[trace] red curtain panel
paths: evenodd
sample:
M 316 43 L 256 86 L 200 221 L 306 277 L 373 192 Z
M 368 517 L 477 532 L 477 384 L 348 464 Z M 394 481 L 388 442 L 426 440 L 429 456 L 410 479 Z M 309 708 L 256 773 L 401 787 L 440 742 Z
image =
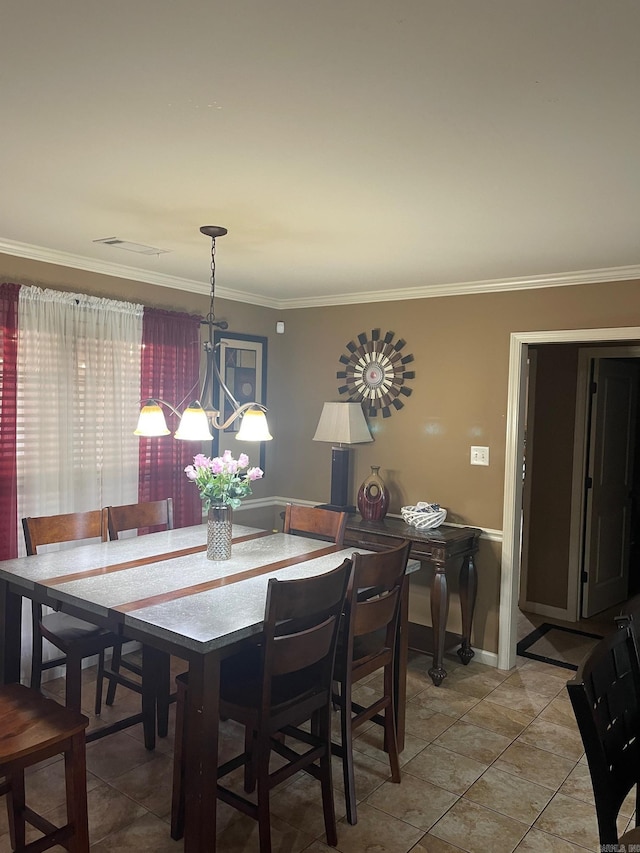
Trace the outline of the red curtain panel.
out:
M 20 285 L 4 283 L 0 287 L 0 481 L 0 560 L 17 557 L 17 489 L 16 466 L 16 413 L 17 391 L 17 342 L 18 304 Z
M 164 400 L 182 411 L 187 404 L 199 396 L 199 370 L 201 349 L 199 317 L 160 309 L 145 308 L 143 318 L 143 345 L 141 363 L 141 401 L 151 398 Z M 197 490 L 184 474 L 184 469 L 202 449 L 198 443 L 175 440 L 173 435 L 178 425 L 176 417 L 163 406 L 171 434 L 163 437 L 140 438 L 139 457 L 139 501 L 161 500 L 172 496 L 174 503 L 174 526 L 181 527 L 200 523 L 202 510 Z

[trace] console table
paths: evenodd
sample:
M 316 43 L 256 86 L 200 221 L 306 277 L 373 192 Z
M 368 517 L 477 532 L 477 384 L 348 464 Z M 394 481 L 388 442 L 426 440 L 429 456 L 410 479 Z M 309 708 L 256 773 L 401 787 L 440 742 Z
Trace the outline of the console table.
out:
M 443 664 L 445 635 L 449 606 L 448 574 L 460 566 L 459 582 L 462 622 L 461 645 L 457 653 L 463 664 L 467 665 L 474 655 L 470 640 L 477 586 L 477 579 L 473 556 L 477 551 L 481 530 L 470 527 L 455 527 L 446 525 L 430 530 L 421 531 L 399 519 L 388 517 L 381 521 L 365 521 L 358 515 L 350 515 L 347 521 L 344 544 L 348 546 L 364 547 L 370 550 L 379 550 L 397 545 L 399 541 L 405 539 L 411 542 L 410 557 L 429 565 L 435 570 L 431 588 L 431 610 L 434 646 L 433 653 L 433 665 L 428 671 L 435 685 L 439 686 L 447 674 Z

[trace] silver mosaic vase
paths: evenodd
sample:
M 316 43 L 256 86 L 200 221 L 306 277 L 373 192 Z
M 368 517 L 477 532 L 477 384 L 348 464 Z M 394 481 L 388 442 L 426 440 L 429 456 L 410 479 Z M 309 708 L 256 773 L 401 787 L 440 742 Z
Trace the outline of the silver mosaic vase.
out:
M 208 512 L 207 525 L 207 558 L 211 560 L 226 560 L 231 558 L 232 536 L 232 509 L 228 504 L 212 505 Z

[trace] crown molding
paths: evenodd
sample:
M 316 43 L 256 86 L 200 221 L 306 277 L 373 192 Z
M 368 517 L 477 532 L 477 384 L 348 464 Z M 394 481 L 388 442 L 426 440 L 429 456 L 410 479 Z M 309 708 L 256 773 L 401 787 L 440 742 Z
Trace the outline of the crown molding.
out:
M 298 298 L 279 301 L 278 308 L 284 309 L 405 300 L 523 290 L 640 279 L 640 265 L 630 265 L 617 267 L 533 276 L 433 285 L 427 285 L 420 287 L 327 296 L 323 298 Z
M 432 285 L 410 288 L 285 299 L 269 298 L 253 293 L 227 289 L 216 285 L 216 295 L 220 298 L 281 310 L 378 302 L 395 301 L 524 290 L 640 279 L 640 264 L 633 265 L 532 276 Z M 0 239 L 0 253 L 111 276 L 194 293 L 209 294 L 209 284 L 201 282 L 128 266 L 92 259 L 82 256 L 19 242 Z
M 24 243 L 0 239 L 0 252 L 9 255 L 110 276 L 188 292 L 209 295 L 211 284 L 129 266 L 93 259 L 83 256 Z M 226 289 L 216 284 L 216 297 L 272 308 L 279 308 L 279 300 L 270 299 L 247 292 Z

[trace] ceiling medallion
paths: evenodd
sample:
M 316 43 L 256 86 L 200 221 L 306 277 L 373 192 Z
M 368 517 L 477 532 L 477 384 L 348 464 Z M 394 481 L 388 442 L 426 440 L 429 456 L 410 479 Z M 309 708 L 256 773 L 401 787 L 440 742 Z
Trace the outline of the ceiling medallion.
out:
M 357 337 L 357 341 L 351 341 L 346 346 L 348 352 L 342 355 L 339 360 L 345 367 L 336 373 L 336 378 L 345 382 L 337 388 L 339 393 L 348 395 L 349 401 L 364 401 L 366 405 L 366 413 L 370 416 L 376 416 L 380 409 L 384 418 L 389 417 L 394 409 L 399 411 L 404 405 L 399 396 L 411 396 L 412 390 L 405 385 L 405 381 L 415 379 L 415 372 L 404 369 L 414 360 L 413 354 L 401 355 L 406 343 L 402 338 L 394 343 L 395 333 L 389 331 L 381 338 L 380 329 L 373 329 L 369 338 L 366 333 L 360 333 Z

